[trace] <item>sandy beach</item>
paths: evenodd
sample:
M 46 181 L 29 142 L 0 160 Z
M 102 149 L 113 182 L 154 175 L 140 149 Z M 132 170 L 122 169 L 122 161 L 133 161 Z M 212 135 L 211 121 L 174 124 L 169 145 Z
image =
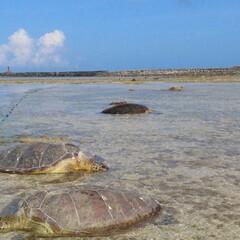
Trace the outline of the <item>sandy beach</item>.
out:
M 83 71 L 55 72 L 18 72 L 0 73 L 0 83 L 70 83 L 74 83 L 78 84 L 83 83 L 114 83 L 137 84 L 145 83 L 150 82 L 161 82 L 165 83 L 172 82 L 180 83 L 183 82 L 190 83 L 195 82 L 209 83 L 240 82 L 240 66 L 225 68 L 207 68 L 185 69 L 154 69 L 140 70 L 106 71 Z
M 215 83 L 240 82 L 240 73 L 235 75 L 228 75 L 220 76 L 222 75 L 212 76 L 204 76 L 206 75 L 200 76 L 138 76 L 130 77 L 132 76 L 120 77 L 115 76 L 113 77 L 50 77 L 23 77 L 25 78 L 17 77 L 0 77 L 0 84 L 10 84 L 17 83 L 21 84 L 28 83 L 42 83 L 46 84 L 59 83 L 70 83 L 74 84 L 89 83 L 113 83 L 136 84 L 140 84 L 149 82 L 176 83 Z

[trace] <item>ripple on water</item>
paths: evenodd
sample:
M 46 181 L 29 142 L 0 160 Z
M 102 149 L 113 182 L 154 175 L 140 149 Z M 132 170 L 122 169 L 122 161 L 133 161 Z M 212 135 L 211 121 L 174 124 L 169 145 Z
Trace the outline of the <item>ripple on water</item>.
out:
M 108 172 L 92 174 L 87 173 L 72 175 L 33 176 L 0 174 L 1 189 L 0 208 L 2 216 L 15 211 L 19 200 L 27 194 L 46 188 L 65 186 L 73 184 L 95 184 L 101 186 L 120 188 L 125 188 L 155 197 L 163 206 L 162 214 L 153 221 L 114 237 L 103 239 L 150 239 L 181 239 L 238 239 L 240 234 L 238 213 L 239 209 L 239 185 L 240 179 L 239 144 L 240 100 L 239 96 L 240 84 L 182 84 L 185 90 L 181 92 L 158 91 L 154 89 L 168 89 L 172 84 L 156 83 L 149 83 L 140 85 L 108 84 L 58 84 L 46 85 L 26 84 L 22 85 L 12 84 L 0 89 L 0 122 L 14 105 L 11 115 L 0 125 L 0 139 L 9 142 L 17 141 L 24 137 L 33 137 L 66 138 L 80 146 L 81 150 L 90 155 L 98 155 L 103 158 L 110 167 Z M 99 112 L 108 107 L 110 103 L 117 100 L 123 100 L 143 104 L 161 114 L 152 114 L 117 116 L 107 116 Z M 0 239 L 18 238 L 18 233 L 0 234 Z M 135 91 L 128 91 L 131 87 Z

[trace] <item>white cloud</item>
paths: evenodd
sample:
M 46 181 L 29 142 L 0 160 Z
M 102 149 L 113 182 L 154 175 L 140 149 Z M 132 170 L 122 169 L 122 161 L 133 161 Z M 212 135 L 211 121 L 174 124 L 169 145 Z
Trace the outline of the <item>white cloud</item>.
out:
M 24 29 L 20 29 L 14 33 L 8 38 L 8 43 L 0 45 L 0 65 L 4 66 L 9 65 L 14 66 L 45 65 L 51 63 L 55 64 L 59 64 L 63 63 L 61 56 L 61 51 L 64 46 L 65 37 L 63 32 L 58 30 L 45 34 L 38 39 L 32 39 Z
M 5 44 L 1 45 L 0 46 L 0 65 L 3 65 L 7 60 L 8 46 Z
M 62 31 L 57 30 L 53 31 L 55 32 L 47 33 L 41 37 L 40 36 L 39 43 L 39 44 L 44 46 L 46 47 L 59 46 L 59 47 L 63 46 L 63 44 L 65 37 Z
M 25 65 L 31 57 L 32 53 L 32 44 L 33 40 L 28 36 L 27 32 L 23 29 L 19 29 L 19 30 L 9 37 L 9 42 L 7 45 L 9 54 L 8 58 L 11 58 L 14 65 Z
M 36 44 L 37 50 L 36 52 L 33 60 L 34 64 L 40 65 L 46 63 L 52 62 L 58 64 L 62 62 L 61 58 L 59 54 L 59 50 L 62 48 L 64 43 L 65 37 L 63 32 L 58 30 L 56 30 L 53 32 L 44 34 L 44 35 L 39 38 Z

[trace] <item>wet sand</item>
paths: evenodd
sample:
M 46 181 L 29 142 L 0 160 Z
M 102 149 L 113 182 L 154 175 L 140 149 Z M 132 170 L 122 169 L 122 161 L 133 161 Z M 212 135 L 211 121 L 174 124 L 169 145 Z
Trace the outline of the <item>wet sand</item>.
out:
M 15 77 L 0 77 L 0 84 L 10 84 L 17 83 L 21 84 L 26 83 L 42 83 L 46 84 L 59 83 L 71 83 L 75 84 L 88 83 L 114 83 L 135 84 L 139 84 L 151 82 L 159 82 L 166 83 L 170 82 L 175 83 L 218 83 L 236 82 L 240 82 L 240 74 L 233 75 L 218 75 L 212 76 L 208 75 L 196 76 L 188 76 L 190 75 L 182 76 L 138 76 L 130 77 L 132 76 L 124 77 L 116 77 L 118 76 L 110 77 L 34 77 L 36 78 L 30 77 L 23 78 Z

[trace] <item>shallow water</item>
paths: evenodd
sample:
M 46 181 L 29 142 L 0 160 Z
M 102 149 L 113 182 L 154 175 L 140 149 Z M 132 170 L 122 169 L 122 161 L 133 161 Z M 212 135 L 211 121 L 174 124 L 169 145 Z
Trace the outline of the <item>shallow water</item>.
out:
M 92 84 L 19 84 L 0 85 L 0 141 L 14 142 L 27 137 L 63 137 L 80 146 L 81 150 L 89 155 L 100 155 L 111 168 L 108 172 L 91 174 L 85 173 L 81 175 L 75 174 L 65 176 L 59 175 L 22 176 L 16 175 L 0 174 L 1 187 L 0 210 L 2 216 L 16 211 L 19 200 L 30 193 L 47 188 L 63 186 L 74 184 L 108 186 L 128 189 L 151 196 L 159 201 L 163 208 L 161 214 L 155 219 L 121 234 L 100 239 L 194 239 L 198 240 L 209 239 L 239 239 L 240 233 L 240 150 L 239 146 L 240 132 L 240 84 L 235 83 L 213 84 L 208 83 L 182 84 L 184 91 L 180 92 L 166 91 L 174 84 L 162 83 L 149 83 L 138 85 L 114 84 L 106 83 Z M 104 109 L 109 107 L 109 103 L 117 100 L 125 100 L 129 102 L 142 103 L 155 110 L 155 113 L 135 115 L 106 115 L 99 113 Z M 0 239 L 25 239 L 29 234 L 12 232 L 0 235 Z

